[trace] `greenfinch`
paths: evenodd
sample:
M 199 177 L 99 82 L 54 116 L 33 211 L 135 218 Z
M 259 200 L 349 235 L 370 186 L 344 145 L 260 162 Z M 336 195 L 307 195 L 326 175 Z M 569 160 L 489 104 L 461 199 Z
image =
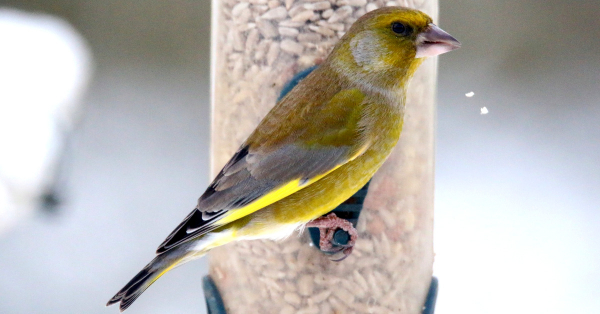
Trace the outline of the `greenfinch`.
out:
M 327 59 L 275 105 L 216 177 L 199 199 L 196 207 L 158 248 L 156 257 L 113 297 L 107 305 L 120 302 L 121 311 L 125 310 L 158 278 L 175 267 L 204 255 L 211 249 L 233 241 L 257 239 L 282 239 L 313 221 L 317 227 L 336 225 L 331 215 L 321 218 L 364 186 L 384 162 L 396 144 L 401 134 L 408 81 L 425 58 L 438 55 L 459 48 L 459 42 L 434 24 L 429 16 L 417 10 L 401 7 L 387 7 L 369 12 L 357 20 L 335 46 Z

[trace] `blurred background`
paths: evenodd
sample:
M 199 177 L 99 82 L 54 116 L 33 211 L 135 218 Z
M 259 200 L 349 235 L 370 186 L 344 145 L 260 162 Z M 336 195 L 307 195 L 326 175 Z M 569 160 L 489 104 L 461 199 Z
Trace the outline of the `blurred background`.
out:
M 18 173 L 13 167 L 0 166 L 0 313 L 115 313 L 118 309 L 103 307 L 107 300 L 152 258 L 155 246 L 188 214 L 209 181 L 209 81 L 210 1 L 96 1 L 72 0 L 0 1 L 0 101 L 1 161 L 12 162 L 43 155 Z M 600 203 L 600 127 L 600 1 L 530 0 L 520 1 L 460 0 L 440 2 L 440 25 L 464 43 L 462 48 L 439 59 L 434 273 L 441 281 L 436 313 L 592 313 L 600 307 L 600 213 L 598 207 Z M 200 279 L 208 271 L 205 259 L 170 272 L 143 295 L 127 313 L 206 313 Z M 5 52 L 31 38 L 24 51 L 46 56 L 53 61 L 38 65 L 40 75 L 17 77 L 34 65 L 35 54 Z M 9 84 L 22 80 L 42 89 L 17 90 Z M 37 141 L 46 149 L 39 152 L 21 145 Z M 42 98 L 51 104 L 51 109 L 38 108 L 31 104 Z M 4 118 L 8 113 L 26 116 L 22 123 Z M 40 110 L 47 110 L 54 120 L 45 121 Z M 11 134 L 26 134 L 16 144 Z M 490 111 L 482 116 L 481 107 Z

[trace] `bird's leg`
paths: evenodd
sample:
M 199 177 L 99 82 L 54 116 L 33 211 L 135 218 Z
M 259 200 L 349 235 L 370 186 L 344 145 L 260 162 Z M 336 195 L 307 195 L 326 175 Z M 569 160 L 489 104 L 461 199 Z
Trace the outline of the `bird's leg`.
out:
M 314 227 L 319 229 L 320 233 L 320 237 L 319 246 L 322 251 L 330 253 L 337 253 L 341 251 L 343 253 L 343 257 L 335 261 L 341 261 L 351 254 L 354 245 L 358 236 L 357 230 L 353 227 L 352 223 L 347 220 L 338 217 L 333 213 L 331 213 L 326 216 L 320 217 L 308 223 L 306 227 Z M 346 241 L 336 241 L 335 235 L 339 228 L 344 231 L 351 237 L 348 240 L 346 236 Z M 334 244 L 340 248 L 342 249 L 335 249 Z M 338 243 L 340 242 L 347 242 L 345 243 Z

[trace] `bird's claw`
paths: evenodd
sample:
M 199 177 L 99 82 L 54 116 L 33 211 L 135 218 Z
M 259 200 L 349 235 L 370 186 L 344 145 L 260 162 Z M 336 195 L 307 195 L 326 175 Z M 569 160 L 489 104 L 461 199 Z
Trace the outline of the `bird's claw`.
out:
M 319 245 L 321 250 L 327 254 L 332 256 L 332 261 L 340 261 L 346 258 L 352 253 L 353 247 L 358 237 L 358 233 L 352 224 L 347 220 L 338 217 L 333 213 L 331 213 L 326 216 L 318 218 L 310 222 L 306 227 L 314 227 L 319 229 L 320 233 L 320 238 Z M 341 257 L 337 257 L 341 254 Z

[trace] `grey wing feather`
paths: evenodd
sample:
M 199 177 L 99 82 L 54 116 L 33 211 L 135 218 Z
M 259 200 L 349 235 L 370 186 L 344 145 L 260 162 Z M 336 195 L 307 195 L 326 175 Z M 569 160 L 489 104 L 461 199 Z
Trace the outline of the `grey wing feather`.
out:
M 244 157 L 231 164 L 227 165 L 202 197 L 198 201 L 198 210 L 205 212 L 214 212 L 242 207 L 237 203 L 244 203 L 248 200 L 254 200 L 281 185 L 296 179 L 309 179 L 326 172 L 345 161 L 350 148 L 346 146 L 315 150 L 309 150 L 293 145 L 286 145 L 271 153 L 263 155 L 259 153 L 249 153 Z
M 301 183 L 305 182 L 316 176 L 323 174 L 341 164 L 346 162 L 351 148 L 350 146 L 331 147 L 315 149 L 308 149 L 292 144 L 287 144 L 268 154 L 250 151 L 247 146 L 243 146 L 224 167 L 198 201 L 197 207 L 167 238 L 158 248 L 157 253 L 162 253 L 178 245 L 215 229 L 215 223 L 229 210 L 243 207 L 289 181 L 299 179 Z

